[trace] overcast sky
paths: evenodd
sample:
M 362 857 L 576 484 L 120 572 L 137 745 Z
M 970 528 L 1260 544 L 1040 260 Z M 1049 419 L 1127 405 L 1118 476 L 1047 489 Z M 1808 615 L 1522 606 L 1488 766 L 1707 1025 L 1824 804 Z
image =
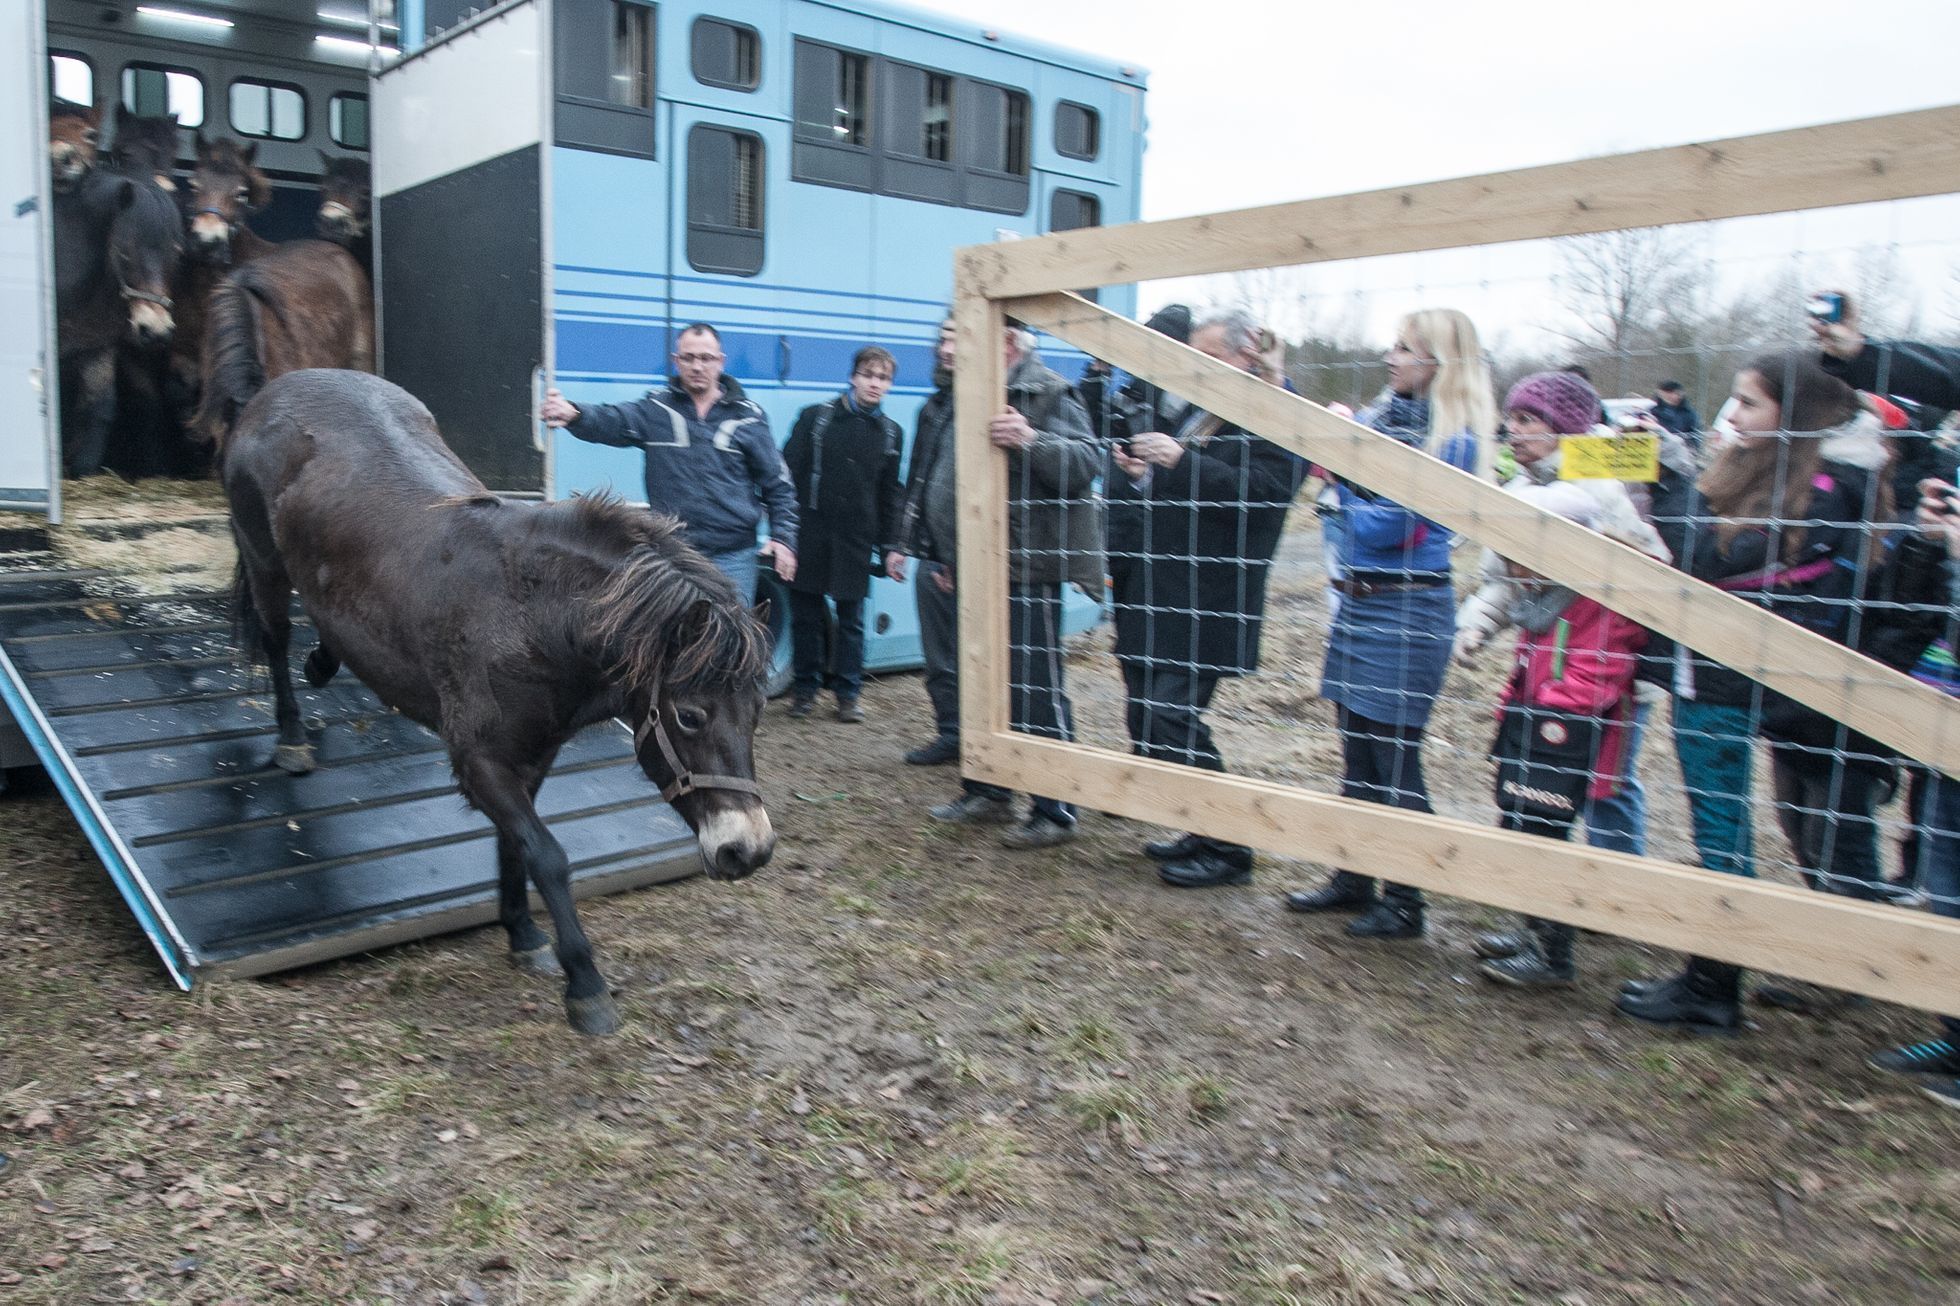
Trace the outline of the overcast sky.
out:
M 1143 217 L 1155 219 L 1396 185 L 1907 110 L 1960 101 L 1960 0 L 1834 0 L 1648 0 L 1594 6 L 1569 0 L 1393 0 L 1388 4 L 1129 0 L 911 0 L 916 4 L 1009 31 L 1139 64 L 1149 69 Z M 1911 259 L 1932 316 L 1951 312 L 1947 269 L 1960 255 L 1960 226 L 1949 207 L 1934 225 L 1941 248 L 1921 248 Z M 1843 247 L 1892 238 L 1910 216 L 1876 218 L 1875 235 L 1845 234 Z M 1830 244 L 1813 221 L 1803 234 L 1813 251 Z M 1410 286 L 1424 279 L 1404 266 L 1389 275 Z M 1151 286 L 1141 296 L 1145 310 L 1167 297 Z

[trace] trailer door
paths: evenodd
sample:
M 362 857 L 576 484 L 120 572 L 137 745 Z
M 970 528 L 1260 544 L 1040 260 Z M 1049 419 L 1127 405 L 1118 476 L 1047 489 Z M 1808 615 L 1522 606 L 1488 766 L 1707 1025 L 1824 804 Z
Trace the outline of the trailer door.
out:
M 42 0 L 0 0 L 0 33 L 14 32 L 13 40 L 0 35 L 0 50 L 11 44 L 17 53 L 5 58 L 12 71 L 0 78 L 0 160 L 0 303 L 8 307 L 0 316 L 0 508 L 58 515 L 55 366 L 47 185 L 46 60 Z

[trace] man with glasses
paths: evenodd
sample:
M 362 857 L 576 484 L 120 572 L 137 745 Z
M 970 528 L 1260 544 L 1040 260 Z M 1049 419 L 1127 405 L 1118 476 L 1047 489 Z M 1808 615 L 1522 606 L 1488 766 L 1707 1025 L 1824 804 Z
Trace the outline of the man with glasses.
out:
M 836 719 L 847 724 L 864 720 L 859 700 L 863 677 L 865 604 L 872 574 L 904 579 L 904 557 L 895 550 L 900 488 L 901 430 L 881 409 L 895 376 L 895 357 L 875 344 L 856 351 L 848 388 L 832 400 L 803 409 L 782 452 L 796 490 L 801 523 L 799 566 L 790 593 L 794 691 L 789 717 L 807 719 L 826 685 L 836 694 Z M 835 605 L 834 639 L 827 637 L 830 606 Z
M 798 515 L 795 491 L 762 409 L 745 395 L 738 381 L 723 374 L 725 360 L 718 331 L 711 325 L 697 322 L 680 332 L 672 358 L 674 370 L 667 389 L 629 403 L 580 407 L 552 388 L 539 412 L 548 425 L 590 442 L 644 450 L 646 502 L 655 511 L 673 515 L 682 522 L 684 538 L 729 577 L 744 600 L 753 600 L 759 556 L 769 558 L 777 575 L 787 582 L 796 575 Z M 766 511 L 771 538 L 757 550 L 757 530 Z

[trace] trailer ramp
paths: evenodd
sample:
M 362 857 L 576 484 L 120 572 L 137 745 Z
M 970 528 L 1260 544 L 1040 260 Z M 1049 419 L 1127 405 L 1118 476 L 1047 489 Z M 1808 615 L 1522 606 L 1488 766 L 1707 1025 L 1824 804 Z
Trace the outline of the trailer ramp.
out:
M 205 590 L 130 596 L 112 572 L 51 568 L 0 571 L 0 700 L 23 730 L 173 978 L 183 987 L 214 974 L 257 975 L 497 919 L 494 831 L 455 791 L 446 753 L 436 735 L 392 712 L 346 671 L 322 690 L 296 684 L 320 765 L 311 776 L 291 777 L 269 765 L 276 734 L 269 685 L 238 664 L 223 596 Z M 692 833 L 638 771 L 627 729 L 608 722 L 571 740 L 539 794 L 539 809 L 571 859 L 575 892 L 582 897 L 689 876 L 700 869 Z

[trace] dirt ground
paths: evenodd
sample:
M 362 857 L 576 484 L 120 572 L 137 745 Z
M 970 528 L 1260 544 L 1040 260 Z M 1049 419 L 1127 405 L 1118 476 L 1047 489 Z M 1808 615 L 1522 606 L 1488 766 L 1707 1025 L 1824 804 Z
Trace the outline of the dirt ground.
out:
M 928 718 L 919 678 L 905 674 L 869 686 L 866 726 L 766 715 L 756 759 L 782 842 L 773 865 L 735 886 L 698 880 L 587 904 L 583 914 L 628 1021 L 617 1037 L 585 1041 L 567 1031 L 552 986 L 506 968 L 501 933 L 485 929 L 266 979 L 174 991 L 58 798 L 45 788 L 0 799 L 0 914 L 14 922 L 0 1002 L 0 1299 L 25 1302 L 968 1303 L 1925 1303 L 1960 1300 L 1960 1119 L 1860 1064 L 1872 1046 L 1922 1035 L 1927 1017 L 1880 1004 L 1823 1003 L 1809 1015 L 1754 1007 L 1747 1037 L 1714 1043 L 1662 1036 L 1610 1014 L 1617 981 L 1675 959 L 1602 938 L 1582 942 L 1580 986 L 1560 995 L 1497 992 L 1477 978 L 1464 943 L 1494 915 L 1469 903 L 1441 902 L 1422 943 L 1367 946 L 1279 909 L 1278 894 L 1313 881 L 1321 868 L 1264 860 L 1254 886 L 1194 894 L 1163 889 L 1135 848 L 1154 828 L 1089 813 L 1073 846 L 1023 855 L 924 819 L 955 773 L 900 764 Z M 1312 533 L 1297 529 L 1276 587 L 1287 615 L 1263 675 L 1220 703 L 1234 765 L 1331 788 L 1329 710 L 1314 700 Z M 1430 751 L 1440 807 L 1484 821 L 1484 669 L 1454 678 Z M 1070 662 L 1087 736 L 1114 739 L 1116 704 L 1095 635 Z M 1659 852 L 1684 853 L 1673 763 L 1662 737 L 1647 750 Z

